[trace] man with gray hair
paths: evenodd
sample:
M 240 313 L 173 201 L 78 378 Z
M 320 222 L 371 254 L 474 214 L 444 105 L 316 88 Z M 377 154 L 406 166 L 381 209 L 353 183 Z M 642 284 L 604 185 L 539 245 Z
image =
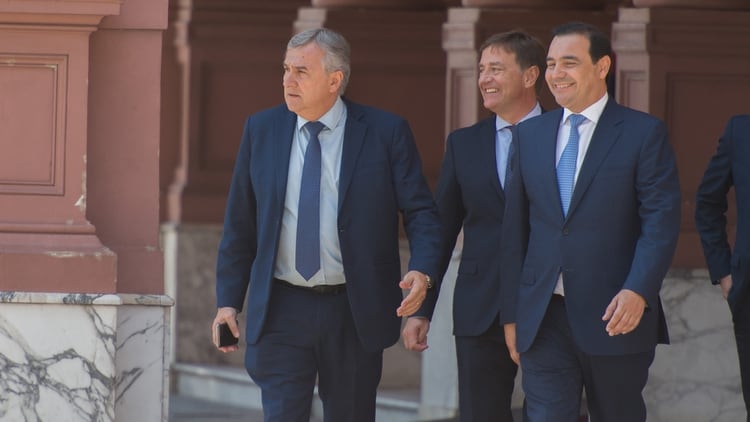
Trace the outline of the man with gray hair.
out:
M 329 29 L 312 29 L 295 35 L 288 43 L 284 61 L 283 91 L 286 104 L 257 113 L 247 118 L 231 184 L 217 264 L 217 313 L 213 323 L 214 344 L 223 352 L 235 352 L 240 346 L 221 341 L 240 337 L 236 314 L 246 309 L 246 370 L 261 389 L 265 421 L 308 422 L 316 379 L 326 421 L 374 421 L 376 391 L 381 375 L 383 350 L 398 341 L 401 317 L 415 313 L 427 296 L 436 294 L 431 276 L 436 274 L 440 243 L 440 221 L 422 172 L 421 164 L 408 122 L 393 114 L 342 99 L 350 74 L 350 48 L 345 38 Z M 409 271 L 401 278 L 399 252 L 399 214 L 410 243 Z M 401 289 L 411 290 L 404 299 Z

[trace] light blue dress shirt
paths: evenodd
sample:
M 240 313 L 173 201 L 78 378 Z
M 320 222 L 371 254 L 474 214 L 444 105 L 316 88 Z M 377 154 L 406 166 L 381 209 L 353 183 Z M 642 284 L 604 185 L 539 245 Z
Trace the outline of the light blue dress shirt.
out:
M 295 269 L 297 217 L 302 172 L 306 148 L 309 141 L 309 135 L 304 127 L 308 120 L 298 116 L 291 150 L 286 191 L 280 236 L 279 247 L 276 258 L 274 277 L 295 284 L 308 287 L 324 284 L 340 284 L 345 282 L 337 225 L 338 209 L 338 192 L 345 123 L 347 114 L 345 105 L 339 97 L 330 110 L 318 120 L 326 126 L 318 136 L 321 145 L 320 236 L 321 269 L 307 282 Z
M 508 155 L 512 138 L 511 127 L 512 125 L 500 117 L 496 115 L 496 143 L 495 147 L 497 171 L 501 186 L 505 187 L 505 179 L 507 163 L 509 158 Z M 541 114 L 541 108 L 538 102 L 527 115 L 522 118 L 519 122 L 523 121 Z

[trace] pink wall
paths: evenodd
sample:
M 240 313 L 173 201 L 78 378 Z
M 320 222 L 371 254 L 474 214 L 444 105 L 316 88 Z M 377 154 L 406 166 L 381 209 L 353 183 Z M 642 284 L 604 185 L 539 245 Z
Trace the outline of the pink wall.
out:
M 158 167 L 161 34 L 166 25 L 167 0 L 8 0 L 0 5 L 0 140 L 0 290 L 102 293 L 163 293 L 162 260 L 158 240 Z

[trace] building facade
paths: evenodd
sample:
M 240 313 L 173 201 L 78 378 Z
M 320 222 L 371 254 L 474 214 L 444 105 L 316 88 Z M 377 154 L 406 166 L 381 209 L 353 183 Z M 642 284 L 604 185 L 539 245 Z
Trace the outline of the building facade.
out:
M 228 186 L 245 116 L 282 102 L 281 65 L 286 42 L 293 32 L 323 25 L 343 33 L 353 46 L 352 77 L 346 96 L 403 115 L 411 122 L 430 184 L 437 180 L 446 133 L 486 116 L 476 85 L 478 47 L 489 34 L 522 27 L 548 43 L 552 26 L 571 20 L 589 21 L 611 35 L 616 54 L 616 100 L 666 120 L 677 156 L 683 194 L 683 224 L 677 253 L 662 292 L 674 344 L 659 348 L 647 389 L 648 410 L 655 421 L 736 421 L 744 418 L 730 317 L 717 289 L 710 286 L 693 220 L 695 190 L 728 116 L 750 112 L 750 2 L 744 0 L 256 0 L 6 0 L 0 3 L 0 365 L 0 396 L 10 398 L 0 406 L 0 416 L 34 415 L 45 421 L 52 415 L 69 415 L 70 420 L 166 420 L 169 390 L 211 399 L 207 385 L 232 385 L 230 399 L 245 405 L 258 397 L 242 367 L 242 353 L 222 355 L 210 343 L 209 326 L 214 314 L 214 265 Z M 398 344 L 386 351 L 380 418 L 396 421 L 386 408 L 399 408 L 406 417 L 434 418 L 455 416 L 457 399 L 450 315 L 453 267 L 446 279 L 430 335 L 431 348 L 422 355 L 406 352 Z M 547 91 L 541 98 L 546 109 L 555 107 Z

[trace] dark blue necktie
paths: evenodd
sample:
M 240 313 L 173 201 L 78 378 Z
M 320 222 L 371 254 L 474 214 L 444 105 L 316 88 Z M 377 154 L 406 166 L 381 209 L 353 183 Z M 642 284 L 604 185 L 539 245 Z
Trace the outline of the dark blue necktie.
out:
M 297 270 L 307 281 L 320 270 L 320 193 L 321 171 L 321 148 L 318 136 L 321 130 L 325 128 L 324 124 L 319 122 L 309 122 L 305 125 L 310 136 L 309 142 L 305 154 L 301 180 L 298 210 L 296 246 L 296 258 L 295 262 Z
M 581 114 L 573 114 L 569 116 L 570 128 L 570 132 L 567 143 L 564 149 L 557 166 L 557 174 L 560 196 L 563 212 L 563 216 L 567 216 L 568 211 L 572 196 L 573 191 L 579 145 L 579 133 L 578 126 L 587 119 Z
M 513 173 L 512 159 L 515 152 L 515 146 L 512 137 L 509 145 L 506 163 L 505 176 L 503 182 L 503 188 L 506 189 L 509 183 Z M 510 131 L 512 130 L 512 125 L 508 126 L 505 127 Z

